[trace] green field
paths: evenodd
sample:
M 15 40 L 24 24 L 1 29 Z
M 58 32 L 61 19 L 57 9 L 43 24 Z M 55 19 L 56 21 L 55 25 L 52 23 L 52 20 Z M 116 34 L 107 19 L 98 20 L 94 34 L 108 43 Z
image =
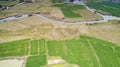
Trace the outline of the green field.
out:
M 39 47 L 39 53 L 41 54 L 45 54 L 46 52 L 46 41 L 44 39 L 40 39 L 42 40 L 39 40 L 39 45 L 40 49 Z
M 0 0 L 0 5 L 9 6 L 11 6 L 17 3 L 18 3 L 18 2 L 14 0 L 12 2 L 12 0 L 8 2 L 7 0 L 6 1 L 2 0 Z
M 38 40 L 34 40 L 32 41 L 31 42 L 31 53 L 32 55 L 37 54 L 38 54 Z
M 64 41 L 60 42 L 62 41 L 57 42 L 59 41 L 54 42 L 56 41 L 49 41 L 48 43 L 48 47 L 49 55 L 52 56 L 60 56 L 68 62 L 68 63 L 80 65 L 78 66 L 83 67 L 120 67 L 120 46 L 117 46 L 117 45 L 110 42 L 105 41 L 98 39 L 90 37 L 85 36 L 81 36 L 79 40 L 67 40 L 63 42 Z M 61 46 L 58 45 L 62 44 L 61 45 Z M 58 52 L 60 53 L 57 53 Z
M 45 66 L 47 63 L 47 59 L 48 57 L 52 57 L 57 56 L 55 57 L 60 57 L 68 63 L 72 64 L 76 64 L 81 67 L 120 67 L 120 46 L 116 45 L 116 44 L 99 39 L 91 37 L 85 36 L 80 36 L 80 38 L 76 40 L 72 40 L 58 41 L 47 41 L 43 39 L 36 40 L 32 40 L 32 41 L 28 39 L 15 41 L 12 42 L 0 43 L 0 57 L 19 57 L 28 56 L 26 64 L 26 67 L 36 67 Z M 30 51 L 30 55 L 29 53 Z
M 82 9 L 85 9 L 85 7 L 80 5 L 76 5 L 68 4 L 57 4 L 53 6 L 59 7 L 62 11 L 65 17 L 72 18 L 76 18 L 83 17 L 81 15 L 74 12 L 74 11 Z
M 98 10 L 102 10 L 101 11 L 107 12 L 114 16 L 120 17 L 120 3 L 116 3 L 106 2 L 88 2 L 87 5 L 88 6 L 91 8 Z
M 52 3 L 61 3 L 63 1 L 61 0 L 51 0 Z
M 47 64 L 47 60 L 46 55 L 42 55 L 38 56 L 34 56 L 28 57 L 27 62 L 25 67 L 39 67 L 43 66 Z
M 20 40 L 11 42 L 1 43 L 0 44 L 0 57 L 7 57 L 10 56 L 8 57 L 13 56 L 24 56 L 28 54 L 28 53 L 29 39 L 24 39 L 26 40 Z

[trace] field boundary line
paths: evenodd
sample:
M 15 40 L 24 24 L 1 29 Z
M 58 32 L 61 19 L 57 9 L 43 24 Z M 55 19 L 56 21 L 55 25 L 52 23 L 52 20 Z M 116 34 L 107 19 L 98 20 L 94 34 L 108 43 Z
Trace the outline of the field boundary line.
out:
M 28 46 L 29 51 L 28 52 L 28 56 L 31 55 L 31 42 L 32 40 L 30 38 L 29 43 L 29 48 Z
M 96 53 L 96 52 L 94 48 L 90 42 L 91 41 L 87 40 L 88 42 L 88 43 L 92 49 L 91 49 L 93 52 L 96 59 L 98 63 L 99 67 L 102 67 L 102 65 L 98 56 Z

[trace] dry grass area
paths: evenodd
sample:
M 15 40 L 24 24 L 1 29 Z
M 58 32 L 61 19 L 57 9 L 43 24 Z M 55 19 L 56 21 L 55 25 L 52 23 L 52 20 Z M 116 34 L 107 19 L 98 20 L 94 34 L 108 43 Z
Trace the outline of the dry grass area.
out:
M 11 21 L 1 22 L 0 25 L 0 42 L 9 41 L 17 39 L 27 38 L 36 39 L 44 38 L 50 40 L 64 40 L 68 39 L 79 38 L 79 35 L 88 35 L 90 36 L 99 38 L 105 40 L 118 44 L 120 44 L 120 24 L 104 24 L 90 25 L 86 25 L 84 24 L 80 25 L 64 24 L 52 22 L 47 21 L 40 18 L 36 16 L 33 16 L 29 17 L 21 19 Z
M 88 32 L 87 30 L 87 26 L 83 25 L 77 25 L 65 24 L 55 23 L 49 22 L 45 20 L 43 20 L 36 16 L 31 16 L 33 17 L 30 17 L 22 19 L 11 21 L 1 22 L 0 25 L 0 43 L 1 41 L 4 42 L 2 41 L 7 39 L 6 38 L 8 38 L 9 39 L 15 37 L 25 37 L 29 38 L 34 39 L 44 38 L 50 40 L 58 40 L 69 39 L 78 37 L 79 38 L 78 36 L 81 34 L 84 34 Z M 5 39 L 4 37 L 5 37 L 6 37 Z
M 41 7 L 41 13 L 42 15 L 52 19 L 58 20 L 62 20 L 60 19 L 64 18 L 64 16 L 60 8 L 50 6 L 48 7 Z
M 87 27 L 89 28 L 89 32 L 91 32 L 87 35 L 95 37 L 108 41 L 115 43 L 119 45 L 120 45 L 120 24 L 97 24 L 99 25 L 94 25 Z
M 50 9 L 49 7 L 49 3 L 48 5 L 41 3 L 28 3 L 24 4 L 10 8 L 10 10 L 0 11 L 0 18 L 1 18 L 14 15 L 19 14 L 29 13 L 33 13 L 40 12 L 47 8 Z
M 60 19 L 64 18 L 64 16 L 60 9 L 60 8 L 49 6 L 49 3 L 48 5 L 41 3 L 30 3 L 28 4 L 24 4 L 14 7 L 9 10 L 3 11 L 0 12 L 0 18 L 1 18 L 14 15 L 18 14 L 31 13 L 29 14 L 34 13 L 35 13 L 39 12 L 43 15 L 52 19 L 62 20 Z
M 63 21 L 70 22 L 85 21 L 94 20 L 98 20 L 103 19 L 101 17 L 95 14 L 94 14 L 91 12 L 85 9 L 78 10 L 74 11 L 74 12 L 83 16 L 82 18 L 69 18 L 65 17 L 60 8 L 52 6 L 51 7 L 49 3 L 48 5 L 41 3 L 27 3 L 25 4 L 24 4 L 14 7 L 9 10 L 3 11 L 0 12 L 0 18 L 1 18 L 14 15 L 18 14 L 31 13 L 29 14 L 33 13 L 37 13 L 38 12 L 42 14 L 42 15 L 52 19 L 58 20 L 62 21 L 61 20 Z

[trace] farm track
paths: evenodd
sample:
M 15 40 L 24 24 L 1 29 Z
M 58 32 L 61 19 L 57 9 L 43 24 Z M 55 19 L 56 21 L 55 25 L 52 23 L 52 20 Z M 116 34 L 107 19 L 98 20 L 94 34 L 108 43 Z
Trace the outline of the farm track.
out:
M 99 13 L 96 14 L 101 15 L 99 16 L 103 17 L 103 20 L 94 21 L 90 21 L 78 22 L 80 21 L 76 22 L 68 22 L 60 21 L 52 19 L 46 17 L 41 15 L 42 14 L 34 14 L 34 15 L 39 17 L 44 20 L 57 23 L 68 24 L 80 24 L 93 23 L 101 23 L 108 22 L 110 20 L 120 20 L 120 18 L 112 16 L 106 16 Z M 0 20 L 0 22 L 8 21 L 11 20 L 15 20 L 16 19 L 28 17 L 27 15 L 29 14 L 23 14 L 21 17 L 17 18 L 13 16 L 6 18 Z M 89 8 L 90 7 L 85 6 L 87 10 L 92 11 L 90 12 L 94 12 L 95 11 Z

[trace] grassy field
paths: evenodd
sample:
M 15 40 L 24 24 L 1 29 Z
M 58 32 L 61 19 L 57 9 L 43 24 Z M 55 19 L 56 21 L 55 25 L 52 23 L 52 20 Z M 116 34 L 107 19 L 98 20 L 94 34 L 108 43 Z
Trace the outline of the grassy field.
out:
M 38 40 L 34 40 L 32 41 L 31 42 L 31 55 L 38 54 Z
M 39 47 L 39 53 L 41 54 L 45 54 L 46 52 L 46 41 L 44 39 L 40 39 L 42 40 L 39 40 L 39 45 L 40 49 Z
M 49 66 L 50 67 L 65 67 L 65 64 L 57 64 Z
M 11 6 L 19 2 L 15 1 L 0 1 L 0 5 L 9 6 Z
M 120 17 L 120 4 L 118 3 L 104 2 L 88 2 L 87 5 L 88 6 L 91 8 L 93 8 L 97 10 L 101 10 L 102 11 L 107 12 L 114 16 Z
M 49 55 L 52 56 L 59 56 L 64 55 L 64 51 L 63 46 L 64 42 L 60 41 L 48 41 L 47 44 L 49 52 Z M 54 50 L 55 50 L 55 51 L 54 52 Z
M 45 41 L 44 39 L 36 40 L 32 40 L 32 41 L 28 39 L 15 41 L 11 42 L 3 43 L 0 44 L 0 57 L 19 57 L 28 56 L 26 64 L 26 67 L 32 67 L 37 66 L 35 67 L 45 66 L 47 63 L 47 54 L 50 57 L 54 56 L 58 57 L 62 57 L 62 59 L 66 61 L 66 62 L 71 64 L 75 64 L 81 67 L 120 67 L 120 46 L 116 45 L 116 44 L 99 39 L 91 37 L 85 36 L 80 36 L 79 39 L 66 40 L 62 41 L 54 41 L 56 40 L 50 41 Z M 31 55 L 32 52 L 32 57 Z M 30 51 L 30 55 L 29 53 Z M 30 47 L 32 48 L 29 48 Z M 49 52 L 46 52 L 47 51 Z
M 52 3 L 61 3 L 63 1 L 61 0 L 51 0 Z
M 90 37 L 85 36 L 81 36 L 79 40 L 70 40 L 64 41 L 64 43 L 60 41 L 58 42 L 59 41 L 54 42 L 56 41 L 52 41 L 48 42 L 48 47 L 49 55 L 52 56 L 60 56 L 68 62 L 70 63 L 79 65 L 81 67 L 119 67 L 120 65 L 120 60 L 117 59 L 120 59 L 119 54 L 118 55 L 119 51 L 120 53 L 119 46 L 117 46 L 117 45 L 110 42 L 105 41 L 98 39 Z M 118 50 L 114 49 L 114 47 L 118 48 Z M 58 45 L 60 45 L 61 44 L 60 48 Z M 52 49 L 51 47 L 52 45 Z M 60 53 L 57 53 L 58 52 Z
M 29 44 L 29 39 L 24 39 L 26 40 L 20 40 L 11 42 L 1 43 L 0 44 L 0 57 L 7 57 L 10 56 L 8 57 L 13 56 L 23 56 L 28 55 L 28 50 L 29 52 L 28 48 Z
M 55 6 L 60 7 L 65 17 L 72 18 L 76 18 L 83 17 L 81 15 L 74 12 L 76 10 L 85 9 L 85 7 L 83 6 L 78 5 L 66 4 L 57 4 L 53 6 Z
M 34 56 L 28 57 L 27 62 L 25 67 L 39 67 L 43 66 L 47 64 L 47 60 L 46 55 L 42 55 L 38 56 Z

